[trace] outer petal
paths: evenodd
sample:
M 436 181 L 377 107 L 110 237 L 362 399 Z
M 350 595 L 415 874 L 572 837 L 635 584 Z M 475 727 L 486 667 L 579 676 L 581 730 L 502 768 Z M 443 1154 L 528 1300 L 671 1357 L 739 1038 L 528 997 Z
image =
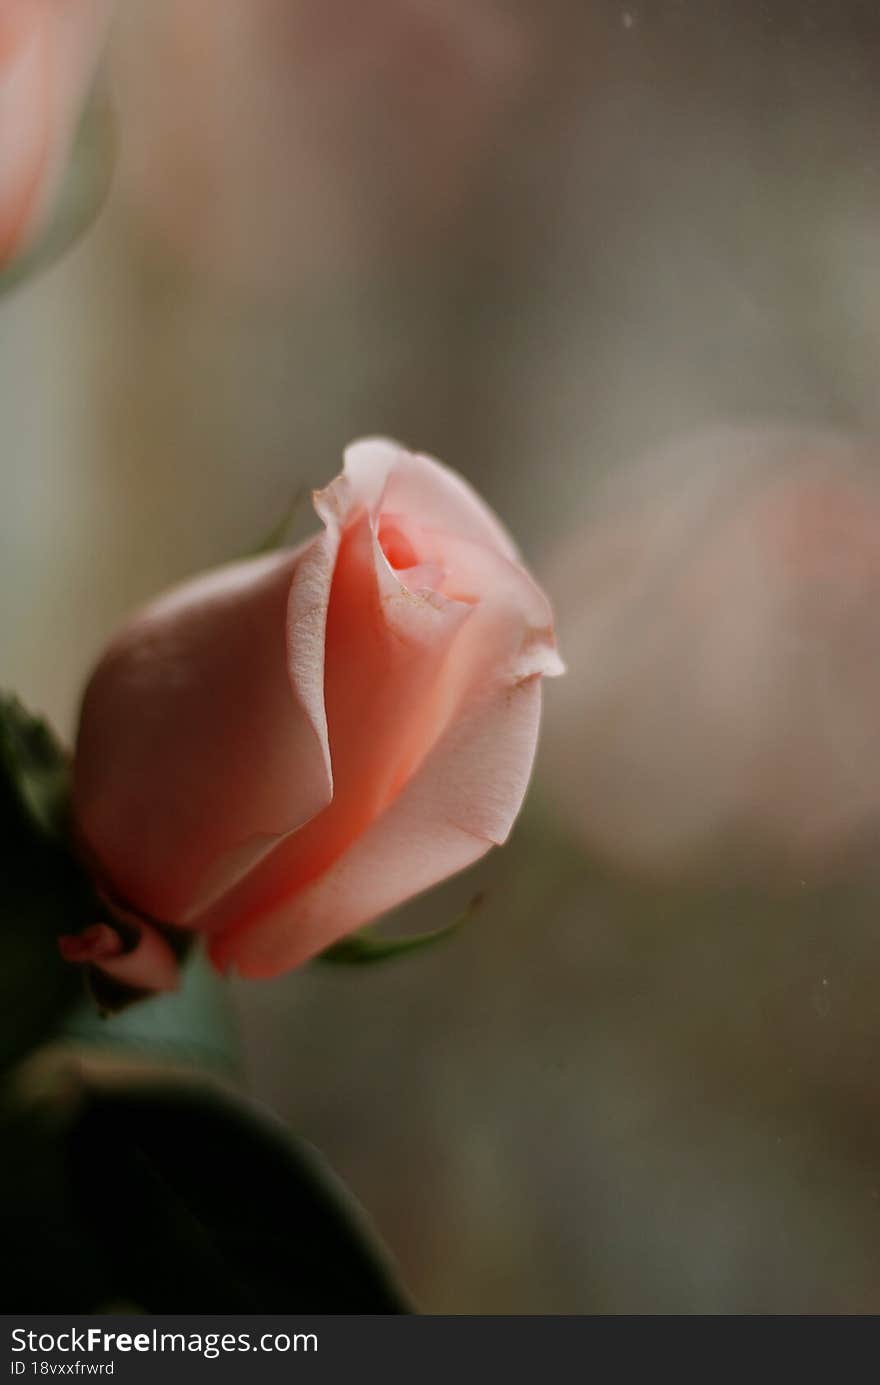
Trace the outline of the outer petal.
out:
M 247 977 L 269 977 L 297 966 L 345 934 L 478 860 L 494 843 L 504 841 L 517 814 L 527 786 L 536 745 L 540 710 L 540 679 L 536 675 L 520 683 L 498 685 L 482 703 L 471 708 L 469 715 L 451 726 L 420 771 L 389 808 L 332 867 L 296 896 L 282 901 L 249 930 L 216 938 L 211 945 L 212 959 L 223 969 L 231 966 Z
M 255 871 L 192 923 L 202 931 L 242 927 L 329 867 L 387 806 L 435 743 L 451 712 L 443 673 L 458 632 L 473 614 L 471 606 L 434 596 L 409 593 L 389 569 L 377 545 L 368 514 L 364 509 L 343 534 L 334 573 L 327 623 L 324 665 L 324 694 L 334 781 L 332 802 L 305 827 L 290 834 Z
M 330 800 L 327 749 L 315 708 L 320 708 L 323 672 L 322 605 L 325 612 L 333 557 L 313 542 L 304 548 L 231 565 L 181 586 L 139 614 L 112 643 L 91 679 L 83 705 L 74 772 L 74 815 L 81 838 L 111 890 L 143 912 L 173 922 L 185 922 L 195 906 L 225 889 L 287 832 L 303 824 Z M 313 643 L 303 642 L 289 667 L 284 637 L 290 608 L 296 617 L 299 603 L 310 602 Z
M 417 660 L 441 722 L 433 746 L 394 793 L 386 790 L 386 800 L 328 855 L 322 855 L 322 827 L 332 808 L 274 852 L 206 924 L 215 931 L 210 953 L 220 967 L 236 966 L 244 975 L 271 975 L 295 966 L 353 928 L 467 865 L 506 838 L 524 797 L 535 749 L 540 709 L 540 675 L 562 670 L 553 646 L 550 613 L 546 599 L 524 570 L 483 546 L 445 536 L 437 540 L 461 577 L 484 593 L 444 651 L 442 666 Z M 375 719 L 350 713 L 346 725 L 354 743 L 369 747 Z M 390 721 L 387 732 L 392 744 L 401 727 Z M 335 645 L 332 628 L 328 635 L 328 661 Z M 365 782 L 354 774 L 353 787 Z

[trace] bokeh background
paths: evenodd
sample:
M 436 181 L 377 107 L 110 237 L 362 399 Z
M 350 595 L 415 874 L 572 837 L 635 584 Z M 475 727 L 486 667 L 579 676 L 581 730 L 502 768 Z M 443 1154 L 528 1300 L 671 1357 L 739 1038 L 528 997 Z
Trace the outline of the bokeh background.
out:
M 880 502 L 880 118 L 880 15 L 864 0 L 124 0 L 106 64 L 117 124 L 118 165 L 107 207 L 77 248 L 0 304 L 0 623 L 4 680 L 71 736 L 79 691 L 101 643 L 131 606 L 185 574 L 252 549 L 296 495 L 328 479 L 351 437 L 381 431 L 448 460 L 478 486 L 508 523 L 557 602 L 569 677 L 547 690 L 545 732 L 532 794 L 509 845 L 469 873 L 400 911 L 392 926 L 417 929 L 449 921 L 479 889 L 486 902 L 468 926 L 437 950 L 363 972 L 324 967 L 235 989 L 253 1089 L 327 1155 L 371 1213 L 423 1311 L 465 1313 L 880 1312 L 880 928 L 874 863 L 880 838 Z M 306 501 L 291 532 L 310 527 Z

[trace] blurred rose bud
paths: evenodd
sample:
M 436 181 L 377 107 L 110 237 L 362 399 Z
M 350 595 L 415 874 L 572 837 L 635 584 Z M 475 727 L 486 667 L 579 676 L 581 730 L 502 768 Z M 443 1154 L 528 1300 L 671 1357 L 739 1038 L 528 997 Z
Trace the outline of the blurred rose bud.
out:
M 63 171 L 110 13 L 110 0 L 0 0 L 0 267 L 31 243 L 44 224 Z
M 880 449 L 819 433 L 746 428 L 700 435 L 635 468 L 614 487 L 600 513 L 558 564 L 549 585 L 561 598 L 560 626 L 572 672 L 550 707 L 547 766 L 555 800 L 593 848 L 629 866 L 667 871 L 752 872 L 786 881 L 838 872 L 875 857 L 880 840 Z
M 149 606 L 118 635 L 102 658 L 85 693 L 74 768 L 74 824 L 101 888 L 138 914 L 206 933 L 214 963 L 250 976 L 269 976 L 294 966 L 384 911 L 475 861 L 509 833 L 526 789 L 537 739 L 541 675 L 560 672 L 548 602 L 519 561 L 517 550 L 494 515 L 463 480 L 437 462 L 379 439 L 351 446 L 342 475 L 314 498 L 325 531 L 300 547 L 238 563 L 190 581 Z M 95 935 L 86 952 L 94 965 L 106 937 Z
M 152 0 L 123 25 L 117 56 L 119 83 L 130 117 L 121 183 L 145 230 L 198 273 L 277 292 L 288 282 L 309 283 L 312 275 L 415 254 L 428 243 L 448 253 L 448 236 L 468 210 L 480 205 L 512 120 L 535 80 L 537 19 L 496 0 L 237 0 Z

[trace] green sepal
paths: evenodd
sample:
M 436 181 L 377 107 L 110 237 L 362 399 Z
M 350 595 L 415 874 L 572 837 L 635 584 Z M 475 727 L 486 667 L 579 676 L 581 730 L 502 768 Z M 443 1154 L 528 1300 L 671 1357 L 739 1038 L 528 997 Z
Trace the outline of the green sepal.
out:
M 389 961 L 448 940 L 460 928 L 471 919 L 482 903 L 482 895 L 476 895 L 456 919 L 437 929 L 407 936 L 393 937 L 384 936 L 369 927 L 349 935 L 316 956 L 315 960 L 322 963 L 349 965 L 362 965 Z
M 180 983 L 178 991 L 142 995 L 129 1005 L 114 1012 L 102 1011 L 83 987 L 77 1003 L 61 1018 L 56 1037 L 63 1043 L 112 1055 L 117 1060 L 172 1064 L 233 1079 L 241 1078 L 239 1033 L 227 982 L 216 972 L 200 948 L 195 946 L 180 966 Z

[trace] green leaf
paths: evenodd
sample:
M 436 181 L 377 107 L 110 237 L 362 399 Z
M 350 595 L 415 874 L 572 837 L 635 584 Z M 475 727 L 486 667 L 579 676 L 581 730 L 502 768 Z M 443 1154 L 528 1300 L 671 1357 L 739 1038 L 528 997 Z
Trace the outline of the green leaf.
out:
M 0 273 L 0 295 L 16 286 L 35 272 L 54 263 L 92 224 L 105 201 L 111 182 L 116 150 L 115 130 L 112 115 L 103 89 L 96 85 L 82 115 L 68 163 L 49 222 L 33 246 L 15 258 Z
M 258 544 L 247 553 L 245 557 L 255 557 L 270 553 L 281 547 L 284 543 L 291 525 L 304 500 L 306 492 L 304 488 L 300 487 L 294 492 L 280 517 Z
M 17 1270 L 4 1310 L 89 1312 L 105 1301 L 129 1301 L 152 1313 L 398 1313 L 407 1311 L 386 1259 L 361 1215 L 317 1155 L 260 1111 L 220 1087 L 128 1068 L 104 1073 L 72 1056 L 58 1060 L 48 1075 L 32 1062 L 7 1108 L 12 1110 L 0 1147 L 0 1218 L 4 1226 L 4 1258 Z
M 0 693 L 0 772 L 11 794 L 16 797 L 21 810 L 39 832 L 59 841 L 66 829 L 69 782 L 69 759 L 46 722 L 29 714 L 14 695 Z
M 109 1281 L 98 1250 L 79 1223 L 70 1195 L 64 1122 L 57 1105 L 49 1109 L 20 1099 L 16 1084 L 7 1076 L 0 1105 L 0 1221 L 3 1227 L 4 1261 L 7 1271 L 3 1278 L 5 1303 L 44 1312 L 69 1302 L 72 1312 L 108 1298 Z M 32 1234 L 38 1224 L 39 1236 Z
M 67 816 L 68 762 L 43 720 L 30 716 L 13 696 L 0 698 L 0 1071 L 51 1032 L 81 991 L 81 981 L 74 969 L 62 962 L 57 943 L 59 933 L 79 930 L 95 919 L 96 904 L 89 881 L 69 850 L 64 828 Z
M 482 902 L 482 895 L 477 895 L 469 903 L 459 916 L 450 923 L 437 929 L 409 936 L 391 937 L 379 935 L 372 929 L 363 929 L 344 938 L 318 955 L 315 960 L 324 963 L 348 965 L 361 965 L 389 961 L 447 940 L 463 925 L 471 920 Z

